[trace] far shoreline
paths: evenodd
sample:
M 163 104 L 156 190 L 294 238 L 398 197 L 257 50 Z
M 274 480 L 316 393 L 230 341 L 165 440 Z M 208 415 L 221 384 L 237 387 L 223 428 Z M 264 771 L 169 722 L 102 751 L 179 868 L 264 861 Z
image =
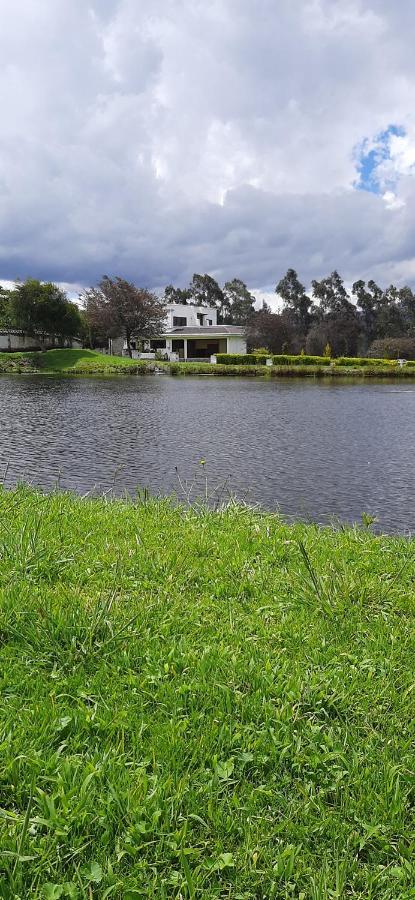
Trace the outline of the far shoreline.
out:
M 56 349 L 58 350 L 12 353 L 0 353 L 0 375 L 61 376 L 81 377 L 96 376 L 106 377 L 115 376 L 134 376 L 167 375 L 173 377 L 202 376 L 213 376 L 259 378 L 266 381 L 274 379 L 303 379 L 325 381 L 362 381 L 375 380 L 392 382 L 415 381 L 415 364 L 395 368 L 389 363 L 384 366 L 378 364 L 357 366 L 292 364 L 266 366 L 262 364 L 237 365 L 188 362 L 174 362 L 139 360 L 122 357 L 109 356 L 89 349 Z

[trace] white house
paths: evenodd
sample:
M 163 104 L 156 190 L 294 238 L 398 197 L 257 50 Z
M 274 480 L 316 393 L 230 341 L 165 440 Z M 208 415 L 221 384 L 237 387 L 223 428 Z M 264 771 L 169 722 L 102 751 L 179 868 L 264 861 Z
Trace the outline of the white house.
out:
M 133 356 L 142 356 L 152 355 L 157 351 L 165 352 L 170 359 L 191 360 L 209 360 L 211 356 L 218 353 L 247 354 L 247 346 L 244 327 L 232 325 L 217 325 L 217 310 L 213 307 L 171 303 L 166 306 L 166 323 L 164 332 L 157 338 L 143 342 L 143 352 L 137 349 L 138 342 L 132 342 L 133 350 Z M 126 343 L 119 339 L 112 339 L 110 343 L 110 353 L 126 353 Z

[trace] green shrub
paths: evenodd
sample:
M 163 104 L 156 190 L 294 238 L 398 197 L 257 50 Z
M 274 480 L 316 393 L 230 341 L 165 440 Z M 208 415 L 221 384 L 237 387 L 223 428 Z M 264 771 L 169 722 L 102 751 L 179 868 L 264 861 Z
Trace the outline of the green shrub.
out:
M 250 354 L 220 354 L 216 354 L 217 363 L 224 365 L 264 365 L 267 357 L 265 354 L 261 354 L 257 355 L 252 353 Z
M 349 367 L 383 366 L 395 366 L 396 362 L 393 360 L 369 358 L 349 357 L 339 357 L 332 361 L 336 366 Z
M 329 366 L 332 360 L 328 357 L 316 356 L 311 356 L 303 354 L 297 355 L 280 354 L 272 356 L 273 364 L 278 366 L 283 365 L 317 366 Z

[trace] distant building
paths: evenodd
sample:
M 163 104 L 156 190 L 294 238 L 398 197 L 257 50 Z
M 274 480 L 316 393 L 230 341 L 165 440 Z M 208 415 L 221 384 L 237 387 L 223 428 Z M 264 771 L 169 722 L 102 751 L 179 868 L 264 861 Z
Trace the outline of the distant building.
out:
M 166 353 L 167 358 L 183 360 L 210 360 L 211 356 L 220 353 L 247 354 L 247 346 L 244 326 L 217 325 L 217 308 L 172 303 L 166 306 L 166 323 L 164 332 L 156 338 L 140 342 L 132 342 L 134 356 L 153 356 L 157 350 Z M 122 338 L 110 339 L 109 351 L 115 355 L 122 355 L 127 353 L 126 343 Z M 140 343 L 143 349 L 137 349 Z

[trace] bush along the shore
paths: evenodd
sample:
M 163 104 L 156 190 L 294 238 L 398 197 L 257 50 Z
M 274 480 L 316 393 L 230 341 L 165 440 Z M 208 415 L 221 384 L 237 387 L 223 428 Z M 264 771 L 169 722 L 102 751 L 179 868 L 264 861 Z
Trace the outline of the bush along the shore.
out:
M 333 365 L 344 367 L 360 367 L 358 366 L 366 367 L 387 366 L 396 368 L 397 363 L 396 360 L 388 359 L 371 358 L 349 357 L 338 357 L 331 361 Z
M 415 882 L 413 791 L 415 605 L 413 542 L 370 533 L 369 528 L 320 528 L 310 525 L 288 526 L 278 517 L 232 503 L 216 512 L 143 496 L 135 502 L 41 494 L 22 487 L 9 493 L 0 490 L 0 646 L 2 747 L 1 762 L 0 897 L 21 900 L 83 900 L 265 898 L 345 898 L 410 900 Z
M 272 356 L 273 364 L 276 365 L 321 366 L 329 366 L 331 362 L 330 357 L 305 355 L 306 354 L 293 355 L 281 354 Z
M 249 353 L 244 355 L 242 354 L 229 354 L 219 353 L 216 355 L 217 363 L 223 365 L 265 365 L 267 357 L 265 354 L 255 354 Z
M 333 358 L 326 356 L 315 356 L 303 354 L 292 355 L 288 354 L 279 354 L 275 355 L 269 354 L 268 358 L 272 359 L 273 365 L 278 366 L 323 366 L 352 367 L 354 368 L 383 366 L 393 368 L 397 366 L 397 361 L 393 359 L 365 358 L 355 357 L 343 357 Z M 267 357 L 265 354 L 238 354 L 217 354 L 217 362 L 222 365 L 239 365 L 243 366 L 254 365 L 265 365 Z M 406 365 L 414 365 L 415 361 L 408 361 Z

